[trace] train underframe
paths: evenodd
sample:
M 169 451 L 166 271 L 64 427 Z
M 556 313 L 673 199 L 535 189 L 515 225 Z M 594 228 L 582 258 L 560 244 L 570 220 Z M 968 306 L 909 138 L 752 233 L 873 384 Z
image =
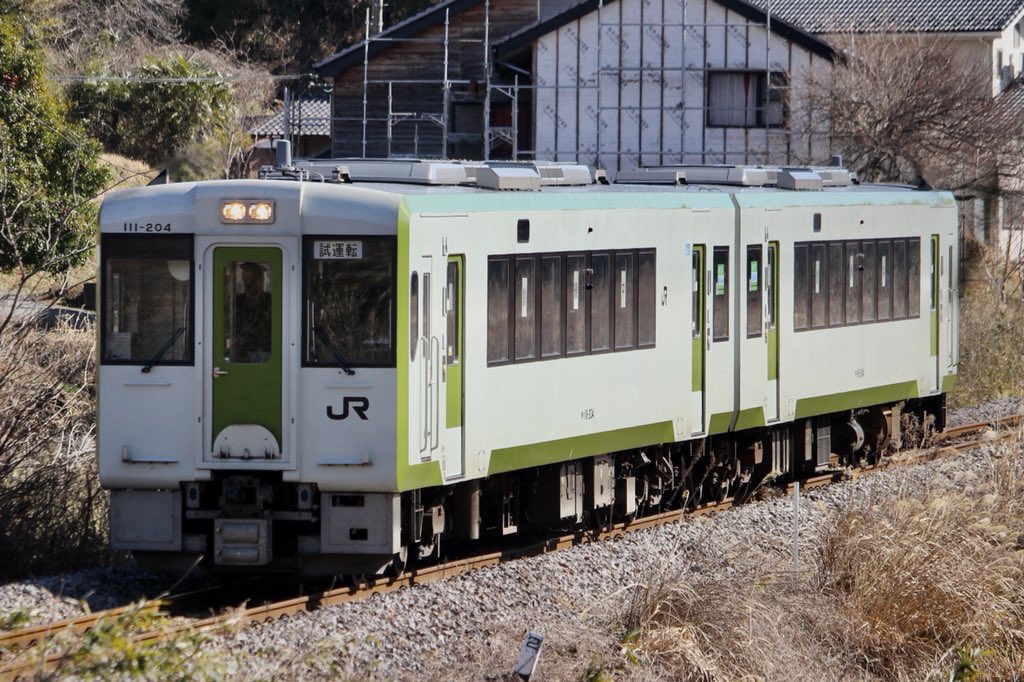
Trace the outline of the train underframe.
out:
M 212 481 L 185 483 L 169 504 L 180 508 L 180 552 L 134 552 L 141 565 L 175 571 L 197 562 L 210 569 L 277 569 L 293 573 L 367 575 L 399 571 L 410 564 L 457 556 L 484 542 L 499 543 L 503 537 L 515 534 L 523 537 L 603 528 L 655 513 L 744 498 L 763 488 L 841 469 L 874 464 L 888 453 L 904 447 L 920 447 L 945 426 L 945 395 L 850 410 L 757 429 L 606 454 L 496 475 L 453 485 L 394 494 L 326 493 L 309 484 L 282 483 L 279 475 L 225 472 Z

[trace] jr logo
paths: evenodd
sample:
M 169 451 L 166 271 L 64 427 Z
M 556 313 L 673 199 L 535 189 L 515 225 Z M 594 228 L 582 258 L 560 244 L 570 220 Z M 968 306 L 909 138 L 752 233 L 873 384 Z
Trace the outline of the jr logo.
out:
M 326 406 L 326 413 L 328 418 L 334 420 L 344 420 L 348 418 L 350 414 L 350 409 L 362 420 L 368 420 L 366 413 L 369 407 L 369 399 L 365 397 L 344 397 L 342 411 L 340 415 L 335 412 L 332 405 Z

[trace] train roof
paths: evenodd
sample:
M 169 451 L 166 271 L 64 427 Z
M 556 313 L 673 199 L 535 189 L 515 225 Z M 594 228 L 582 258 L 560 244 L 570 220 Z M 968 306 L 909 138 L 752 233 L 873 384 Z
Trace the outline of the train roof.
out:
M 895 185 L 859 184 L 850 172 L 835 167 L 798 169 L 748 166 L 664 166 L 620 174 L 615 183 L 585 166 L 573 164 L 497 164 L 407 161 L 315 162 L 262 170 L 260 179 L 174 183 L 111 192 L 104 200 L 100 218 L 101 231 L 123 232 L 125 223 L 157 220 L 174 225 L 175 233 L 221 228 L 201 223 L 221 214 L 223 201 L 271 199 L 279 214 L 301 215 L 304 232 L 336 224 L 340 215 L 353 230 L 380 230 L 382 225 L 394 225 L 400 206 L 412 213 L 441 213 L 454 210 L 475 212 L 630 208 L 641 209 L 674 208 L 708 209 L 712 208 L 867 205 L 953 205 L 952 194 Z

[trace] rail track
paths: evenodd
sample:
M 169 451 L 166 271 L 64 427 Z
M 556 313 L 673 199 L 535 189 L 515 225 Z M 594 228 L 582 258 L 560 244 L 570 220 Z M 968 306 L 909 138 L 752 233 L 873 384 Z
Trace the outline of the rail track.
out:
M 141 644 L 166 640 L 186 632 L 206 632 L 224 628 L 231 624 L 253 624 L 266 622 L 327 606 L 368 599 L 374 596 L 433 582 L 482 568 L 620 536 L 628 532 L 650 528 L 683 519 L 724 510 L 733 506 L 733 499 L 728 499 L 688 509 L 679 509 L 620 523 L 603 530 L 580 531 L 522 546 L 409 570 L 396 577 L 363 578 L 346 585 L 261 605 L 224 610 L 221 614 L 199 619 L 184 619 L 179 623 L 156 630 L 141 631 L 133 635 L 134 642 Z M 22 654 L 27 646 L 65 634 L 81 634 L 102 622 L 133 615 L 170 613 L 188 599 L 195 599 L 207 590 L 166 597 L 135 605 L 100 611 L 60 621 L 0 632 L 0 680 L 14 680 L 28 677 L 38 672 L 56 669 L 68 654 L 53 654 L 41 660 L 27 660 Z M 1022 416 L 1016 415 L 991 421 L 950 428 L 938 435 L 936 445 L 942 445 L 945 451 L 963 451 L 1013 434 L 1007 429 L 1021 425 Z M 858 476 L 877 469 L 934 459 L 936 450 L 932 448 L 916 450 L 920 454 L 902 458 L 898 464 L 888 460 L 856 470 Z M 843 479 L 848 474 L 840 470 L 800 480 L 799 485 L 806 490 L 822 487 Z M 995 436 L 970 439 L 974 434 L 996 432 Z M 791 492 L 795 485 L 795 481 L 786 486 L 786 492 Z

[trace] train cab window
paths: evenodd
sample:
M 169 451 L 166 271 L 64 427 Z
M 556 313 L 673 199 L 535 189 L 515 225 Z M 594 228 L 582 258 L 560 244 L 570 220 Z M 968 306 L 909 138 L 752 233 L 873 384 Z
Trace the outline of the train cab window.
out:
M 513 282 L 515 298 L 513 309 L 514 319 L 514 344 L 515 362 L 536 359 L 537 353 L 536 276 L 535 277 L 536 259 L 532 258 L 517 258 L 515 262 L 515 278 Z
M 891 241 L 880 241 L 877 245 L 878 271 L 877 270 L 878 292 L 877 296 L 878 304 L 878 312 L 877 317 L 878 321 L 886 321 L 892 319 L 892 270 Z
M 233 363 L 263 364 L 271 360 L 273 350 L 272 333 L 272 304 L 273 274 L 269 263 L 257 261 L 231 261 L 226 264 L 224 272 L 224 360 Z
M 566 313 L 566 355 L 575 355 L 585 353 L 587 348 L 586 332 L 587 328 L 586 315 L 586 256 L 581 254 L 575 255 L 571 254 L 566 257 L 566 277 L 565 281 Z
M 845 325 L 859 324 L 861 320 L 862 275 L 863 269 L 863 255 L 861 251 L 859 242 L 846 242 L 844 262 L 845 270 Z
M 654 347 L 656 338 L 656 322 L 657 300 L 656 273 L 656 251 L 640 251 L 638 255 L 638 279 L 637 283 L 638 295 L 637 311 L 638 315 L 638 348 Z
M 811 327 L 815 329 L 828 327 L 828 276 L 827 245 L 823 243 L 815 243 L 812 247 L 812 265 L 810 275 L 812 285 L 811 302 Z
M 607 253 L 596 253 L 591 256 L 590 278 L 588 283 L 591 304 L 590 319 L 590 352 L 600 352 L 610 350 L 611 346 L 611 319 L 610 315 L 611 295 L 611 255 Z
M 762 332 L 762 296 L 761 265 L 762 249 L 761 245 L 747 246 L 747 257 L 746 276 L 747 322 L 746 333 L 748 338 L 759 337 Z
M 488 363 L 492 364 L 510 361 L 509 308 L 509 292 L 510 264 L 508 258 L 491 258 L 488 263 L 488 311 L 487 315 L 488 329 Z
M 562 261 L 561 256 L 542 256 L 540 277 L 541 295 L 541 358 L 556 357 L 562 355 L 563 337 L 562 292 Z
M 615 350 L 630 349 L 636 347 L 636 321 L 634 253 L 615 253 L 615 266 L 613 278 L 613 295 Z
M 729 265 L 728 261 L 729 247 L 715 247 L 713 252 L 712 271 L 712 292 L 713 304 L 712 308 L 713 320 L 713 341 L 729 340 Z
M 193 240 L 192 236 L 142 235 L 104 235 L 101 243 L 103 282 L 101 360 L 108 364 L 146 364 L 156 360 L 167 365 L 189 365 L 193 363 Z
M 347 239 L 310 238 L 305 241 L 304 272 L 307 303 L 305 314 L 306 356 L 304 360 L 307 365 L 330 366 L 393 366 L 395 362 L 396 304 L 395 294 L 397 259 L 396 240 L 388 237 L 360 237 Z M 410 288 L 411 318 L 411 357 L 415 356 L 415 343 L 412 339 L 418 337 L 418 284 L 414 275 Z
M 905 240 L 893 240 L 893 319 L 903 319 L 907 317 L 908 307 L 908 275 L 907 252 Z
M 811 284 L 812 278 L 809 277 L 809 244 L 796 244 L 794 250 L 794 287 L 793 291 L 794 301 L 794 329 L 799 331 L 810 328 L 810 316 Z

